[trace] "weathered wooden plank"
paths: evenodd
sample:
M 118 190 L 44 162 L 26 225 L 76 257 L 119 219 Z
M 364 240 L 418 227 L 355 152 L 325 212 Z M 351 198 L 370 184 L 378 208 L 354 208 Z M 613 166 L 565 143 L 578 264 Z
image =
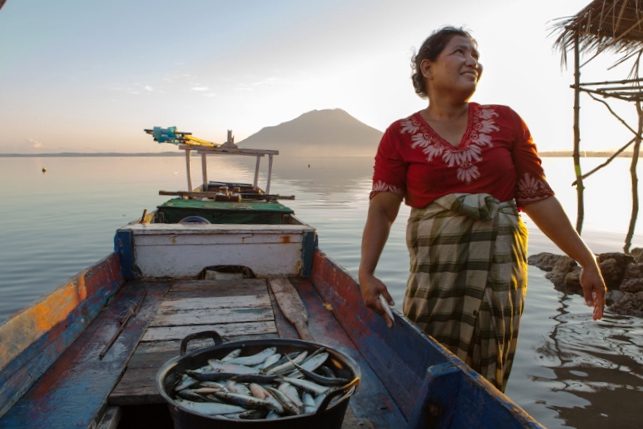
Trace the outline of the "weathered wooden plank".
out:
M 168 293 L 167 298 L 171 300 L 179 298 L 202 297 L 214 297 L 233 296 L 256 295 L 266 293 L 267 287 L 265 279 L 241 279 L 239 280 L 187 280 L 178 282 L 172 287 Z
M 141 404 L 154 404 L 163 403 L 164 401 L 156 386 L 156 377 L 159 367 L 144 367 L 126 371 L 119 383 L 111 392 L 108 399 L 108 404 L 112 406 L 119 406 Z
M 117 255 L 112 254 L 87 270 L 80 273 L 38 303 L 18 314 L 0 327 L 0 404 L 0 415 L 7 411 L 29 388 L 80 334 L 98 313 L 107 301 L 123 283 Z
M 128 362 L 127 371 L 133 369 L 151 367 L 160 368 L 160 366 L 170 359 L 179 355 L 180 347 L 180 340 L 169 340 L 163 341 L 141 342 Z M 248 335 L 236 336 L 233 338 L 225 338 L 226 342 L 264 339 L 269 338 L 279 338 L 278 334 L 270 333 L 271 334 Z M 213 347 L 214 343 L 210 340 L 196 340 L 189 343 L 187 351 L 192 352 L 202 349 Z
M 212 298 L 185 298 L 165 301 L 161 306 L 161 311 L 165 311 L 168 309 L 174 310 L 191 309 L 205 309 L 240 308 L 247 307 L 249 302 L 253 302 L 256 307 L 266 307 L 270 306 L 270 300 L 267 293 L 254 295 L 218 297 Z
M 287 278 L 274 278 L 269 281 L 271 290 L 283 314 L 288 321 L 294 325 L 301 339 L 310 339 L 311 337 L 308 327 L 308 316 L 304 305 L 296 290 Z
M 138 367 L 132 362 L 140 355 L 144 355 L 156 353 L 169 353 L 175 355 L 179 354 L 181 340 L 168 340 L 166 341 L 140 342 L 134 354 L 128 363 L 128 368 L 132 367 Z M 195 340 L 189 343 L 188 347 L 188 351 L 196 350 L 202 348 L 213 346 L 214 342 L 210 339 L 201 339 L 199 340 Z
M 291 338 L 295 339 L 300 338 L 296 330 L 292 324 L 287 320 L 280 309 L 272 292 L 269 287 L 269 293 L 275 318 L 275 322 L 277 327 L 278 333 L 279 338 Z
M 187 335 L 208 330 L 214 330 L 223 336 L 248 335 L 277 333 L 276 325 L 274 321 L 262 321 L 258 322 L 237 323 L 229 324 L 215 324 L 162 327 L 149 327 L 141 341 L 160 341 L 185 338 Z
M 116 383 L 145 328 L 155 311 L 169 284 L 141 283 L 126 283 L 119 292 L 81 335 L 59 358 L 25 395 L 0 419 L 0 427 L 5 428 L 46 427 L 88 427 L 95 419 L 98 413 L 104 405 L 109 393 Z M 147 289 L 146 298 L 136 316 L 130 319 L 124 330 L 101 361 L 99 358 L 100 353 L 115 331 L 119 328 L 122 315 L 137 302 L 142 293 L 142 287 Z
M 249 307 L 247 308 L 202 309 L 191 310 L 165 311 L 157 315 L 149 326 L 166 326 L 185 325 L 206 324 L 229 323 L 254 322 L 274 320 L 274 315 L 271 307 L 255 308 Z

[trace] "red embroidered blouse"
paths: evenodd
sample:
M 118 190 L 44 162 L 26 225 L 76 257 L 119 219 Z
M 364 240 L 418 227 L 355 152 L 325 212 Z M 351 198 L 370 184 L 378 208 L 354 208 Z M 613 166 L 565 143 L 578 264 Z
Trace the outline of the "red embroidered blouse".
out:
M 550 197 L 555 194 L 546 181 L 536 147 L 526 125 L 515 111 L 506 106 L 469 103 L 467 128 L 459 145 L 453 146 L 437 134 L 418 112 L 407 118 L 396 121 L 388 128 L 381 139 L 375 161 L 371 198 L 378 192 L 388 191 L 402 195 L 409 206 L 419 208 L 425 207 L 439 197 L 452 193 L 488 193 L 502 202 L 515 198 L 519 207 Z

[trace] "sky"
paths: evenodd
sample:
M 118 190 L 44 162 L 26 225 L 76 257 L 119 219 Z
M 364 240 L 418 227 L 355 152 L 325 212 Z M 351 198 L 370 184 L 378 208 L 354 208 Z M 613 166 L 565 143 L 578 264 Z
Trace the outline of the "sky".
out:
M 416 96 L 410 83 L 410 58 L 432 31 L 445 25 L 464 26 L 478 41 L 484 73 L 472 101 L 512 106 L 528 124 L 540 150 L 564 150 L 572 148 L 572 70 L 561 67 L 561 53 L 553 49 L 552 21 L 578 13 L 590 0 L 441 0 L 334 0 L 314 1 L 124 0 L 7 0 L 0 12 L 0 153 L 103 152 L 151 152 L 173 150 L 169 145 L 158 145 L 142 129 L 169 125 L 213 141 L 225 141 L 226 130 L 233 129 L 237 142 L 267 126 L 277 125 L 314 109 L 341 108 L 368 125 L 383 131 L 391 122 L 426 107 L 427 101 Z M 599 104 L 583 96 L 581 125 L 585 150 L 619 149 L 632 135 Z M 613 62 L 609 55 L 582 70 L 584 82 L 626 78 L 624 70 L 605 71 Z M 635 106 L 625 104 L 615 107 L 631 124 L 635 124 Z

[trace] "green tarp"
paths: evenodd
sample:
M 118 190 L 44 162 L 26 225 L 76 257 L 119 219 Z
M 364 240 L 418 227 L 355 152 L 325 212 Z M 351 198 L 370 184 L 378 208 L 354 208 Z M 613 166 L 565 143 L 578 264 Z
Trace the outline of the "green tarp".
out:
M 277 202 L 255 201 L 232 202 L 175 198 L 168 201 L 158 207 L 158 221 L 166 223 L 177 223 L 187 216 L 202 216 L 212 223 L 241 224 L 281 224 L 286 223 L 293 210 Z

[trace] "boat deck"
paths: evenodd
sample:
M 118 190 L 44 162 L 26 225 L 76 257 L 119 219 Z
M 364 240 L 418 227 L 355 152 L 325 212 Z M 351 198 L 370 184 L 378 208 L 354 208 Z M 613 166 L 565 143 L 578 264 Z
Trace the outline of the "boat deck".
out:
M 24 428 L 26 421 L 32 427 L 65 428 L 90 426 L 127 428 L 141 425 L 171 429 L 172 423 L 167 408 L 156 387 L 155 376 L 162 364 L 179 353 L 180 340 L 189 334 L 206 330 L 215 330 L 228 340 L 268 338 L 272 337 L 299 338 L 298 333 L 282 314 L 266 279 L 242 279 L 238 280 L 193 280 L 148 282 L 142 281 L 128 281 L 83 333 L 0 421 L 2 428 Z M 313 341 L 328 345 L 349 355 L 360 365 L 363 380 L 352 398 L 343 428 L 397 428 L 406 426 L 406 420 L 378 377 L 334 316 L 332 306 L 321 298 L 310 279 L 290 278 L 306 308 L 309 320 L 308 327 Z M 200 340 L 193 347 L 209 346 L 208 341 Z

